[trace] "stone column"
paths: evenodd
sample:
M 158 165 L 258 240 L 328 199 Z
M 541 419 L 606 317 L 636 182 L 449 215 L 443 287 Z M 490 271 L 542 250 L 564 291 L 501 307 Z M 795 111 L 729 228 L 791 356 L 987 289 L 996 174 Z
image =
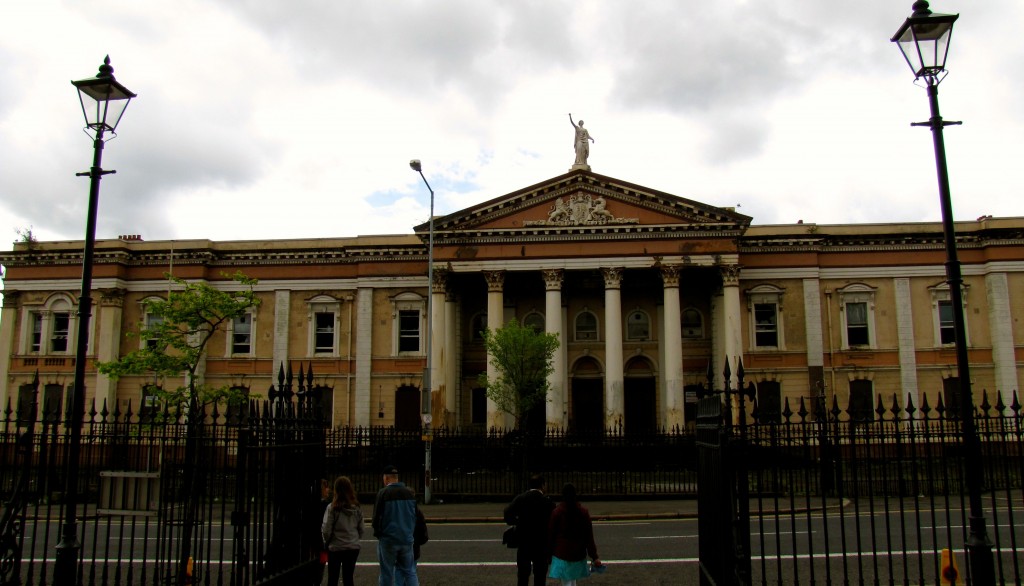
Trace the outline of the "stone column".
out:
M 9 378 L 11 362 L 14 355 L 21 353 L 17 342 L 14 338 L 15 326 L 18 321 L 19 302 L 21 293 L 11 290 L 5 290 L 3 297 L 3 306 L 0 312 L 0 406 L 7 406 L 9 398 L 13 406 L 17 399 L 17 392 L 16 387 Z M 22 323 L 21 328 L 23 329 L 31 325 Z
M 605 286 L 605 428 L 623 424 L 624 406 L 624 390 L 623 339 L 621 293 L 622 268 L 602 268 Z
M 564 419 L 567 401 L 566 390 L 566 371 L 565 356 L 566 338 L 563 326 L 562 313 L 561 288 L 564 280 L 564 271 L 560 269 L 542 270 L 545 286 L 545 332 L 558 336 L 559 346 L 554 355 L 552 363 L 552 372 L 548 378 L 549 391 L 546 406 L 546 419 L 548 428 L 564 428 L 567 423 Z
M 431 291 L 431 317 L 432 331 L 427 334 L 431 336 L 431 354 L 429 367 L 431 376 L 431 401 L 433 424 L 435 428 L 445 424 L 448 420 L 448 413 L 454 410 L 450 408 L 448 397 L 447 364 L 445 305 L 445 293 L 447 285 L 447 271 L 434 270 Z
M 487 327 L 491 331 L 499 329 L 504 325 L 502 322 L 504 315 L 503 287 L 505 271 L 486 271 L 482 274 L 486 280 L 488 289 L 487 302 Z M 511 425 L 511 416 L 499 411 L 495 403 L 488 397 L 487 404 L 487 427 L 505 428 Z M 487 359 L 487 380 L 494 380 L 498 375 L 496 367 L 492 363 L 492 355 L 488 352 Z
M 989 325 L 991 333 L 995 381 L 995 385 L 1005 405 L 1012 404 L 1014 391 L 1019 390 L 1013 333 L 1014 321 L 1011 310 L 1009 288 L 1006 273 L 1000 272 L 986 274 L 985 281 L 989 312 Z
M 376 420 L 374 407 L 371 402 L 372 350 L 373 315 L 373 288 L 361 287 L 356 291 L 356 309 L 355 370 L 355 389 L 354 416 L 353 421 L 356 426 L 367 427 Z
M 723 332 L 724 358 L 729 361 L 732 378 L 730 383 L 735 388 L 737 368 L 743 351 L 741 333 L 741 322 L 742 318 L 739 287 L 739 277 L 740 269 L 739 265 L 725 265 L 720 267 L 723 283 Z M 739 400 L 732 402 L 734 412 L 733 417 L 735 423 L 738 419 Z
M 459 338 L 457 334 L 458 298 L 449 285 L 445 291 L 445 305 L 444 314 L 445 324 L 444 343 L 445 353 L 444 364 L 446 388 L 446 402 L 447 418 L 444 423 L 450 427 L 456 427 L 462 422 L 461 413 L 461 402 L 459 398 L 461 383 L 458 376 L 458 366 L 460 359 L 460 351 Z
M 91 352 L 95 357 L 96 361 L 109 362 L 116 360 L 119 356 L 123 311 L 123 304 L 126 293 L 125 289 L 118 288 L 99 291 L 98 315 L 93 325 L 93 340 L 95 345 Z M 109 377 L 97 372 L 94 386 L 97 409 L 101 409 L 104 403 L 111 412 L 117 405 L 117 383 Z
M 661 386 L 663 395 L 661 399 L 661 424 L 667 429 L 685 424 L 683 371 L 681 335 L 681 309 L 679 285 L 679 267 L 674 265 L 664 265 L 660 267 L 663 284 L 663 313 L 664 319 L 662 331 L 663 362 L 662 375 L 665 381 Z

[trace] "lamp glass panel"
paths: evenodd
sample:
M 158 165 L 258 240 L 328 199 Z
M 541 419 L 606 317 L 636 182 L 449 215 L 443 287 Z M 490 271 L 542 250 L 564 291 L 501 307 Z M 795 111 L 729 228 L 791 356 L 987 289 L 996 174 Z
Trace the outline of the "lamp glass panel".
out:
M 925 24 L 912 26 L 917 43 L 920 47 L 923 68 L 944 69 L 952 28 L 951 23 L 940 23 L 938 24 Z
M 87 125 L 89 128 L 113 131 L 117 126 L 128 104 L 133 96 L 124 92 L 113 84 L 105 83 L 93 85 L 78 85 L 79 95 Z

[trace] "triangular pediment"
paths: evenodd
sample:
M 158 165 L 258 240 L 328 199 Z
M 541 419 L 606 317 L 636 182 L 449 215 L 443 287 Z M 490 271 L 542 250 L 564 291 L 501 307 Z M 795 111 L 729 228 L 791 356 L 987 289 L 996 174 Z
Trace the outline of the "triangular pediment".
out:
M 655 232 L 663 236 L 671 232 L 677 237 L 740 236 L 749 225 L 752 218 L 729 209 L 716 207 L 580 169 L 433 220 L 435 239 L 451 241 L 493 237 L 514 238 L 518 235 L 523 236 L 557 238 L 575 234 L 586 234 L 597 237 Z M 430 226 L 425 223 L 415 228 L 417 234 L 424 235 Z

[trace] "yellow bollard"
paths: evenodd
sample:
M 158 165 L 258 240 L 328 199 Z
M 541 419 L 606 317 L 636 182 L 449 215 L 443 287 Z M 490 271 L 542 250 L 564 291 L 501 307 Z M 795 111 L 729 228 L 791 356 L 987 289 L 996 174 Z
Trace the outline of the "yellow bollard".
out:
M 193 584 L 193 569 L 194 561 L 192 556 L 189 556 L 187 563 L 186 570 L 186 584 Z
M 940 575 L 940 584 L 944 586 L 963 586 L 963 581 L 959 572 L 955 554 L 949 549 L 943 549 L 941 552 Z

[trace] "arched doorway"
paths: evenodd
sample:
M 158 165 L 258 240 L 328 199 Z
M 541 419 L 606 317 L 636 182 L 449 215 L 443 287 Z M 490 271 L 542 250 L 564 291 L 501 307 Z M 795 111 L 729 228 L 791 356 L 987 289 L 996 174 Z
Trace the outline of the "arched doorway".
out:
M 571 401 L 570 428 L 576 432 L 601 432 L 604 427 L 604 382 L 603 371 L 599 363 L 591 357 L 583 357 L 574 365 L 571 383 Z
M 410 385 L 404 385 L 398 387 L 395 392 L 395 429 L 398 431 L 416 431 L 420 429 L 421 420 L 420 413 L 420 389 Z
M 652 364 L 647 358 L 638 355 L 627 362 L 624 372 L 624 431 L 631 434 L 638 433 L 649 433 L 655 431 L 657 423 L 656 410 L 656 381 Z

